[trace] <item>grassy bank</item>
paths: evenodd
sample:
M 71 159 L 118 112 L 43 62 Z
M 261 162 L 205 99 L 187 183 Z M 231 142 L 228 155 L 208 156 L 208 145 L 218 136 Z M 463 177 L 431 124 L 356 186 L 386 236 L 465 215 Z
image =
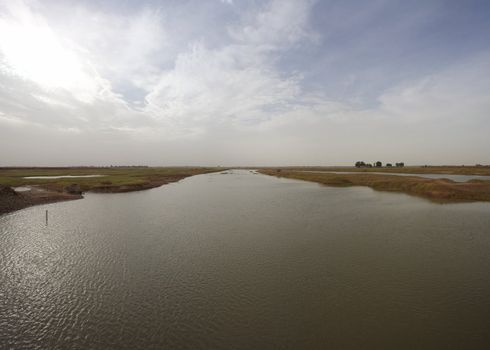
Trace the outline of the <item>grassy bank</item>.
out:
M 456 182 L 445 179 L 431 179 L 414 176 L 396 176 L 372 174 L 345 174 L 323 173 L 314 173 L 282 168 L 280 169 L 262 169 L 258 171 L 263 174 L 300 180 L 311 181 L 330 186 L 344 187 L 353 186 L 366 186 L 381 191 L 400 192 L 425 198 L 435 202 L 487 201 L 490 201 L 490 181 L 473 180 L 466 182 Z M 306 170 L 312 170 L 311 167 Z
M 153 188 L 169 183 L 177 181 L 189 176 L 219 171 L 224 169 L 218 168 L 186 167 L 130 167 L 94 168 L 90 167 L 74 168 L 0 168 L 0 208 L 0 213 L 9 212 L 34 205 L 81 198 L 81 192 L 96 192 L 111 193 L 135 191 Z M 105 175 L 100 177 L 84 178 L 37 179 L 28 179 L 24 177 L 39 176 L 65 176 L 68 175 L 74 176 L 87 175 Z M 14 193 L 8 188 L 26 186 L 32 187 L 28 192 Z
M 490 176 L 490 166 L 408 166 L 397 168 L 399 167 L 365 168 L 357 168 L 353 166 L 351 167 L 284 167 L 280 169 L 289 170 L 319 171 L 338 171 L 343 172 L 347 171 L 352 172 L 379 172 L 396 173 L 419 174 L 440 174 L 463 175 L 486 175 Z
M 222 170 L 218 168 L 184 167 L 136 167 L 94 168 L 90 167 L 78 168 L 73 168 L 0 168 L 0 184 L 13 187 L 18 186 L 34 185 L 48 190 L 61 191 L 68 186 L 74 184 L 78 184 L 83 192 L 89 191 L 100 192 L 120 192 L 125 190 L 150 188 L 155 187 L 171 182 L 177 181 L 189 176 Z M 85 175 L 104 175 L 103 177 L 83 178 L 41 179 L 25 179 L 25 177 L 38 176 L 65 176 L 68 175 L 76 176 Z

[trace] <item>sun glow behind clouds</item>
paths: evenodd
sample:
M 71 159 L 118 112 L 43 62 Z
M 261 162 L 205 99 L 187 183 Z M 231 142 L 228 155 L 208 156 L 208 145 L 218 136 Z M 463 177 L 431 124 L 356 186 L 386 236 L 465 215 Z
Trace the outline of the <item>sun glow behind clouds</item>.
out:
M 62 38 L 58 37 L 42 19 L 32 14 L 27 7 L 17 4 L 15 11 L 11 11 L 14 16 L 7 18 L 0 18 L 0 50 L 3 54 L 3 59 L 8 68 L 10 73 L 34 82 L 47 90 L 60 89 L 70 90 L 80 101 L 91 102 L 97 89 L 97 84 L 94 72 L 90 72 L 91 68 L 83 62 L 77 54 L 76 50 L 69 47 L 68 43 L 63 43 Z
M 40 152 L 50 164 L 91 164 L 95 161 L 106 162 L 164 164 L 299 164 L 349 164 L 359 157 L 403 158 L 407 163 L 452 162 L 488 163 L 489 135 L 490 48 L 484 36 L 490 24 L 464 21 L 455 29 L 449 18 L 457 19 L 454 6 L 417 5 L 407 8 L 402 0 L 393 0 L 391 6 L 367 4 L 363 6 L 352 0 L 334 5 L 315 0 L 219 1 L 106 2 L 67 0 L 0 0 L 0 163 L 31 165 Z M 325 149 L 337 149 L 339 144 L 344 146 L 340 152 L 325 152 Z M 463 28 L 468 35 L 469 41 L 459 34 Z M 468 14 L 476 9 L 461 6 Z M 456 141 L 448 148 L 447 139 Z M 434 34 L 435 25 L 441 28 Z

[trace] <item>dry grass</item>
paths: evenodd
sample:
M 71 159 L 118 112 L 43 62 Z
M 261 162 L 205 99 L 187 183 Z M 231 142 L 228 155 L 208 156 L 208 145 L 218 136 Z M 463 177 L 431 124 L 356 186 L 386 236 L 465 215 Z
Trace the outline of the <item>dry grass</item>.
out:
M 401 176 L 370 174 L 345 174 L 323 173 L 314 173 L 284 169 L 279 170 L 277 169 L 262 169 L 258 171 L 264 174 L 294 179 L 317 182 L 325 185 L 342 187 L 351 186 L 366 186 L 381 191 L 400 192 L 425 198 L 435 202 L 487 201 L 490 201 L 490 181 L 473 180 L 466 182 L 456 182 L 445 179 L 431 179 L 414 176 Z
M 290 170 L 319 171 L 360 172 L 379 172 L 396 173 L 419 174 L 440 174 L 463 175 L 490 175 L 490 166 L 407 166 L 399 168 L 395 167 L 369 168 L 358 168 L 351 166 L 353 167 L 284 167 L 281 169 Z

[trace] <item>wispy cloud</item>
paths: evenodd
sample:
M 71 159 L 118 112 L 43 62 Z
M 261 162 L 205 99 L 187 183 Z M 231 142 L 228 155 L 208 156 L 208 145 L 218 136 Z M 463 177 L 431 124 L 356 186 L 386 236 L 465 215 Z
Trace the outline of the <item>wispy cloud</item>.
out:
M 465 54 L 459 53 L 445 59 L 452 44 L 440 30 L 436 37 L 430 19 L 442 23 L 453 15 L 451 10 L 432 5 L 409 8 L 384 2 L 359 6 L 349 2 L 340 4 L 310 1 L 235 2 L 231 1 L 147 4 L 107 9 L 91 4 L 27 1 L 17 0 L 0 4 L 0 159 L 9 164 L 31 162 L 30 153 L 42 143 L 51 153 L 46 162 L 65 164 L 77 154 L 77 162 L 87 161 L 77 147 L 92 151 L 105 149 L 98 160 L 108 162 L 116 158 L 125 163 L 284 163 L 348 163 L 364 156 L 403 157 L 405 161 L 426 162 L 436 158 L 441 162 L 490 162 L 484 149 L 490 146 L 483 134 L 489 133 L 490 49 L 476 36 Z M 474 27 L 477 34 L 484 25 L 476 19 L 471 23 L 461 23 L 462 33 Z M 71 143 L 70 155 L 53 151 L 57 143 Z M 448 153 L 443 146 L 450 137 L 456 140 Z M 18 139 L 30 141 L 18 146 Z M 125 158 L 116 154 L 121 151 L 129 156 Z M 473 16 L 473 9 L 464 9 Z

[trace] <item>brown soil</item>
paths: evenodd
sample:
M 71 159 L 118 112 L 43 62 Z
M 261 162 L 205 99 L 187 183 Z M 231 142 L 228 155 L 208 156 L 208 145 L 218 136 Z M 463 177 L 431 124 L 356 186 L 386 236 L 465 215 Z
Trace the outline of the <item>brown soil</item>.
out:
M 31 191 L 17 192 L 8 186 L 0 185 L 0 214 L 8 213 L 31 206 L 69 200 L 79 199 L 83 198 L 79 185 L 75 184 L 65 187 L 63 187 L 58 184 L 44 184 L 36 186 L 31 186 Z M 83 189 L 88 192 L 105 193 L 118 193 L 145 190 L 158 187 L 169 183 L 178 181 L 192 175 L 184 174 L 181 175 L 156 176 L 145 183 L 122 185 L 105 184 Z
M 0 214 L 2 214 L 18 210 L 34 205 L 51 203 L 61 201 L 78 199 L 83 198 L 81 195 L 72 194 L 61 192 L 48 191 L 36 188 L 31 189 L 31 191 L 21 192 L 15 192 L 11 187 L 0 185 Z

